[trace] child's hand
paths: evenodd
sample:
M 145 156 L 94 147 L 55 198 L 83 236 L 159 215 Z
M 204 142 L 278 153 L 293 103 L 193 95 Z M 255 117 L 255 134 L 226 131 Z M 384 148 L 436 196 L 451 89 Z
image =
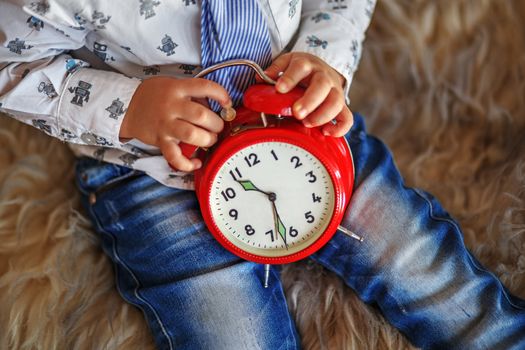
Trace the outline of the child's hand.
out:
M 293 113 L 296 118 L 302 120 L 305 126 L 310 127 L 323 125 L 322 130 L 325 135 L 336 136 L 342 136 L 347 133 L 353 123 L 352 113 L 346 105 L 343 87 L 346 80 L 338 72 L 318 57 L 307 53 L 294 52 L 282 55 L 276 59 L 266 71 L 269 76 L 277 80 L 276 90 L 282 93 L 286 93 L 300 83 L 306 87 L 306 93 L 293 106 Z M 284 73 L 278 79 L 278 72 Z M 336 120 L 336 124 L 331 123 L 332 119 Z
M 217 141 L 217 135 L 222 129 L 224 125 L 223 120 L 215 113 L 207 107 L 204 98 L 210 98 L 215 100 L 224 107 L 229 107 L 232 103 L 227 91 L 217 83 L 203 79 L 177 79 L 166 77 L 155 77 L 143 81 L 139 86 L 133 96 L 121 126 L 119 137 L 124 138 L 135 138 L 147 144 L 157 146 L 171 166 L 182 171 L 191 171 L 200 167 L 202 163 L 197 159 L 189 159 L 183 156 L 178 145 L 179 141 L 202 147 L 209 147 Z

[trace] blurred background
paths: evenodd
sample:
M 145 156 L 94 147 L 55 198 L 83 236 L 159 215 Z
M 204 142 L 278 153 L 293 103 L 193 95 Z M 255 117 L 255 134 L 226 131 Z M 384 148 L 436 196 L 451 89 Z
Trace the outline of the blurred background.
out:
M 452 216 L 460 222 L 468 248 L 487 267 L 492 270 L 513 293 L 525 297 L 525 1 L 493 0 L 379 0 L 365 43 L 360 67 L 351 88 L 351 109 L 365 116 L 369 132 L 386 142 L 409 186 L 421 188 L 434 194 Z M 5 116 L 0 116 L 0 349 L 153 349 L 153 343 L 140 312 L 122 301 L 114 286 L 111 266 L 99 247 L 97 238 L 81 210 L 73 179 L 74 160 L 67 146 Z M 290 309 L 296 319 L 305 349 L 407 349 L 412 348 L 399 332 L 387 324 L 375 308 L 365 305 L 334 275 L 312 262 L 304 261 L 284 267 L 282 274 Z

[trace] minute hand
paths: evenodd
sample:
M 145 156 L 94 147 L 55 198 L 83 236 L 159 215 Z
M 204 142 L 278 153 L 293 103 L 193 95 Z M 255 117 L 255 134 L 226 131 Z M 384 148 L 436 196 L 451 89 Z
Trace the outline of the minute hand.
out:
M 286 247 L 287 250 L 288 248 L 286 237 L 286 229 L 277 211 L 276 204 L 275 206 L 275 201 L 272 201 L 272 203 L 274 218 L 275 229 L 279 234 L 282 238 Z

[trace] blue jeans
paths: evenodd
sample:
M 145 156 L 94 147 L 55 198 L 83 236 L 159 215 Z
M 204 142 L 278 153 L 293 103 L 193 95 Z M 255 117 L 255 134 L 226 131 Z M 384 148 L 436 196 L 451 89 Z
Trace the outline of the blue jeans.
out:
M 231 254 L 216 242 L 204 225 L 194 192 L 165 187 L 143 173 L 131 169 L 83 158 L 77 162 L 77 181 L 87 211 L 101 237 L 103 248 L 115 264 L 117 287 L 124 299 L 142 309 L 159 349 L 300 349 L 300 339 L 288 310 L 277 267 L 271 269 L 270 288 L 263 288 L 264 270 L 262 265 L 245 261 Z M 405 187 L 388 149 L 379 140 L 366 134 L 362 118 L 356 115 L 354 125 L 347 136 L 355 161 L 356 178 L 354 193 L 342 224 L 365 238 L 359 242 L 339 232 L 311 258 L 337 274 L 366 302 L 377 305 L 387 319 L 418 347 L 440 349 L 525 349 L 525 302 L 509 294 L 496 277 L 481 266 L 465 247 L 459 226 L 429 193 Z

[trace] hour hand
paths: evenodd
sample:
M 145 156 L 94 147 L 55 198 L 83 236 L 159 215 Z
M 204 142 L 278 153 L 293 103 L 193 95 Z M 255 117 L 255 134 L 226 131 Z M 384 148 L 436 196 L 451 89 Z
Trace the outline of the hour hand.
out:
M 256 187 L 251 180 L 237 180 L 238 183 L 243 187 L 245 191 L 255 191 L 263 193 L 267 195 L 268 197 L 270 194 L 270 193 L 263 191 Z

